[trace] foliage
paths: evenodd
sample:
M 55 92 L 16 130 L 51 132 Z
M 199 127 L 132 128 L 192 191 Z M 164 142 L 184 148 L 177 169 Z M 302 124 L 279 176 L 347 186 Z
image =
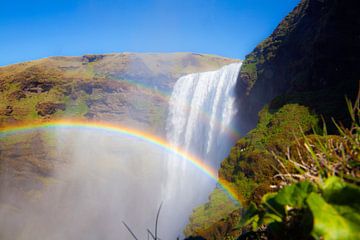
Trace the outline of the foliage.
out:
M 263 196 L 261 204 L 257 207 L 254 203 L 250 205 L 241 222 L 241 226 L 252 225 L 252 231 L 257 231 L 265 226 L 268 235 L 278 239 L 308 239 L 312 237 L 316 239 L 355 239 L 360 233 L 360 206 L 358 202 L 360 195 L 360 188 L 354 184 L 348 183 L 338 177 L 332 176 L 325 181 L 321 186 L 308 181 L 303 181 L 286 186 L 277 193 L 269 193 Z
M 287 146 L 303 135 L 301 134 L 300 128 L 309 133 L 312 128 L 316 127 L 319 119 L 305 107 L 297 104 L 289 104 L 284 106 L 276 111 L 270 110 L 267 106 L 259 113 L 259 121 L 257 127 L 250 132 L 247 136 L 239 140 L 235 146 L 231 150 L 229 156 L 222 163 L 219 176 L 235 184 L 237 189 L 246 201 L 244 204 L 249 201 L 254 201 L 259 202 L 263 194 L 271 190 L 269 186 L 275 183 L 276 179 L 269 178 L 277 173 L 276 169 L 280 167 L 279 163 L 273 156 L 272 152 L 277 153 L 285 152 Z
M 229 156 L 223 161 L 219 175 L 231 182 L 239 181 L 238 188 L 248 200 L 247 209 L 261 205 L 264 194 L 278 191 L 301 182 L 305 182 L 317 188 L 305 195 L 324 207 L 324 202 L 332 207 L 323 193 L 323 185 L 327 180 L 339 178 L 344 184 L 358 185 L 358 160 L 359 136 L 358 131 L 350 128 L 343 133 L 332 124 L 331 117 L 349 127 L 349 119 L 343 104 L 345 94 L 353 100 L 356 95 L 356 83 L 359 78 L 359 59 L 353 57 L 356 31 L 347 31 L 351 29 L 358 29 L 354 20 L 356 12 L 352 11 L 356 1 L 305 1 L 300 3 L 279 25 L 271 35 L 260 44 L 248 55 L 243 63 L 238 82 L 238 89 L 241 107 L 241 117 L 246 121 L 254 119 L 260 107 L 268 102 L 269 108 L 263 109 L 257 128 L 235 145 Z M 324 119 L 328 126 L 329 132 L 338 136 L 323 134 L 315 124 L 312 129 L 296 126 L 291 130 L 279 135 L 270 133 L 272 125 L 267 125 L 274 114 L 273 109 L 277 110 L 286 105 L 295 103 L 306 106 Z M 305 223 L 309 218 L 302 210 L 307 212 L 313 218 L 307 202 L 305 207 L 290 212 L 292 217 L 281 223 L 285 226 L 296 223 L 305 230 Z M 255 231 L 248 231 L 239 239 L 267 239 L 267 228 L 265 223 Z M 310 221 L 310 228 L 301 240 L 311 236 L 312 224 Z M 292 235 L 287 227 L 289 235 L 279 239 L 289 239 Z M 247 182 L 251 182 L 252 187 L 243 187 Z M 325 201 L 317 201 L 317 194 Z M 313 232 L 321 235 L 321 229 Z M 319 215 L 314 217 L 320 222 Z M 292 122 L 297 125 L 297 118 Z M 241 228 L 245 231 L 249 226 Z M 330 238 L 324 233 L 325 239 Z
M 254 84 L 257 77 L 257 70 L 256 68 L 257 62 L 255 57 L 251 55 L 248 55 L 242 65 L 241 72 L 242 76 L 246 76 L 246 77 L 248 80 L 248 85 L 249 85 L 247 90 L 249 91 Z
M 230 213 L 240 207 L 232 201 L 222 189 L 216 188 L 211 194 L 209 198 L 209 202 L 194 209 L 192 214 L 190 218 L 190 224 L 186 226 L 184 232 L 186 236 L 196 236 L 202 230 L 206 229 L 210 227 L 215 223 L 221 219 L 225 217 Z
M 229 224 L 233 220 L 228 220 L 228 229 L 239 229 L 241 234 L 240 239 L 353 239 L 353 235 L 358 234 L 359 224 L 359 206 L 358 201 L 360 172 L 359 167 L 360 150 L 359 123 L 360 110 L 358 101 L 353 105 L 348 101 L 349 112 L 353 123 L 347 128 L 335 123 L 339 135 L 328 135 L 326 125 L 321 129 L 318 123 L 318 118 L 305 107 L 297 104 L 287 104 L 276 110 L 266 107 L 260 112 L 258 125 L 245 137 L 239 140 L 223 163 L 219 172 L 221 176 L 234 184 L 239 194 L 245 198 L 243 214 L 237 224 Z M 216 235 L 215 227 L 207 229 Z
M 323 136 L 316 135 L 304 136 L 300 139 L 298 139 L 295 145 L 288 148 L 285 159 L 277 155 L 276 158 L 282 167 L 282 173 L 275 175 L 283 180 L 285 184 L 300 180 L 306 180 L 318 183 L 323 182 L 323 179 L 333 176 L 338 176 L 349 182 L 360 184 L 360 116 L 359 97 L 353 106 L 349 101 L 347 101 L 349 111 L 352 121 L 350 128 L 345 128 L 334 122 L 339 132 L 339 136 L 327 135 L 326 125 L 324 125 Z M 285 166 L 286 162 L 292 164 L 291 168 Z
M 279 164 L 272 154 L 272 152 L 278 153 L 286 150 L 287 145 L 295 141 L 297 137 L 303 136 L 299 127 L 308 132 L 318 124 L 318 118 L 307 108 L 297 104 L 287 104 L 276 111 L 265 107 L 259 114 L 259 121 L 257 127 L 250 132 L 247 136 L 239 140 L 231 150 L 230 154 L 222 163 L 219 172 L 220 177 L 232 183 L 238 194 L 244 198 L 243 203 L 245 207 L 252 201 L 259 204 L 263 195 L 268 192 L 275 191 L 270 187 L 279 181 L 278 179 L 269 177 L 277 174 L 277 168 L 281 168 Z M 215 222 L 218 220 L 216 208 L 208 208 L 205 206 L 221 206 L 221 203 L 214 203 L 216 198 L 210 198 L 208 203 L 199 207 L 195 210 L 190 218 L 190 222 L 185 229 L 198 229 L 196 233 L 204 232 L 201 236 L 205 236 L 206 231 L 216 231 L 224 223 L 219 222 L 220 226 Z M 232 228 L 231 224 L 223 228 Z M 190 236 L 189 232 L 185 232 L 186 236 Z M 232 218 L 228 222 L 234 222 Z
M 251 239 L 246 236 L 254 236 L 259 237 L 264 235 L 268 238 L 283 239 L 356 239 L 360 234 L 360 205 L 358 200 L 360 196 L 359 177 L 360 154 L 359 127 L 360 111 L 359 98 L 354 105 L 347 101 L 352 123 L 351 128 L 345 128 L 335 123 L 341 136 L 328 136 L 325 125 L 323 130 L 324 136 L 313 135 L 309 136 L 303 136 L 301 140 L 297 139 L 296 143 L 293 147 L 289 147 L 285 159 L 275 154 L 274 155 L 282 168 L 276 176 L 282 179 L 278 186 L 282 188 L 276 193 L 268 193 L 263 196 L 259 204 L 250 203 L 239 225 L 243 230 L 250 229 L 241 239 Z M 292 155 L 293 151 L 298 154 Z

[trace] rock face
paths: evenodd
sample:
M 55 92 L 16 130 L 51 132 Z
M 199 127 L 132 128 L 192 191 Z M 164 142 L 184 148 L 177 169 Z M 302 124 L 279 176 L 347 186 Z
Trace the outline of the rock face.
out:
M 36 105 L 36 109 L 39 116 L 45 116 L 53 114 L 57 111 L 60 110 L 64 111 L 65 109 L 65 105 L 66 104 L 62 103 L 45 102 L 41 103 L 37 103 Z
M 285 153 L 294 141 L 295 134 L 302 134 L 299 130 L 299 125 L 305 134 L 311 133 L 312 129 L 320 127 L 322 115 L 327 123 L 327 130 L 335 132 L 334 126 L 331 122 L 331 116 L 345 125 L 349 119 L 345 96 L 353 100 L 356 96 L 358 90 L 360 77 L 360 20 L 358 0 L 302 0 L 299 4 L 278 26 L 271 35 L 261 43 L 248 55 L 243 63 L 237 83 L 240 125 L 243 134 L 249 133 L 239 140 L 230 152 L 229 156 L 223 160 L 218 175 L 233 183 L 246 201 L 258 202 L 265 193 L 273 191 L 270 186 L 275 184 L 273 176 L 278 173 L 273 169 L 280 169 L 279 163 L 274 158 L 272 153 Z M 211 221 L 206 217 L 210 214 L 208 210 L 199 215 L 193 214 L 190 218 L 190 222 L 187 228 L 194 230 L 187 235 L 199 235 L 207 239 L 237 239 L 239 235 L 238 222 L 231 214 L 209 227 L 205 224 Z M 214 203 L 211 197 L 205 207 Z M 199 222 L 208 228 L 199 228 Z
M 257 114 L 261 108 L 276 97 L 282 95 L 271 103 L 273 108 L 278 108 L 286 102 L 298 103 L 310 106 L 318 113 L 328 118 L 332 116 L 345 122 L 346 112 L 339 112 L 345 102 L 343 96 L 355 97 L 360 74 L 360 61 L 358 57 L 360 53 L 360 18 L 358 12 L 358 1 L 354 0 L 345 1 L 337 0 L 302 0 L 299 4 L 278 26 L 272 34 L 255 48 L 246 58 L 240 73 L 237 87 L 238 91 L 241 113 L 240 112 L 241 122 L 244 126 L 243 133 L 255 126 Z
M 238 60 L 209 55 L 189 53 L 171 53 L 167 54 L 147 53 L 120 53 L 118 54 L 86 55 L 79 57 L 53 57 L 4 67 L 0 67 L 0 113 L 0 126 L 21 121 L 30 121 L 57 118 L 84 118 L 121 123 L 128 126 L 152 131 L 163 135 L 164 120 L 167 112 L 167 102 L 173 86 L 180 76 L 191 73 L 214 70 Z

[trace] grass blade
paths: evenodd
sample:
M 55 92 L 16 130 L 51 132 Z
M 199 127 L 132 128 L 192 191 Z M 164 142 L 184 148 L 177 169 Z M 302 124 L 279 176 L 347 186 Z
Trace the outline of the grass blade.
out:
M 134 233 L 132 231 L 128 225 L 123 221 L 122 222 L 126 228 L 133 237 L 135 240 L 139 240 L 138 239 Z
M 158 210 L 156 218 L 155 227 L 155 240 L 159 239 L 158 238 L 157 234 L 158 224 L 159 217 L 160 213 L 163 203 L 162 201 L 161 203 Z

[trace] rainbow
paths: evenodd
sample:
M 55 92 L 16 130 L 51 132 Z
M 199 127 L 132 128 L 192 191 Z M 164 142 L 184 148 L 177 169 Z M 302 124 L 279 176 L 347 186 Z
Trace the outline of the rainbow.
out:
M 146 132 L 122 126 L 104 122 L 79 120 L 52 120 L 52 121 L 33 123 L 25 123 L 18 125 L 7 126 L 0 129 L 0 138 L 9 135 L 43 129 L 68 128 L 98 130 L 119 134 L 135 138 L 157 146 L 172 154 L 178 155 L 183 159 L 188 161 L 218 183 L 218 186 L 222 188 L 229 196 L 234 201 L 240 205 L 243 201 L 239 194 L 231 184 L 224 179 L 218 178 L 217 171 L 196 157 L 180 149 L 173 146 L 165 140 L 159 137 Z
M 120 79 L 112 78 L 115 80 L 125 82 L 125 83 L 130 85 L 133 87 L 140 89 L 153 97 L 161 99 L 162 101 L 169 102 L 171 95 L 165 91 L 157 89 L 153 87 L 143 83 L 139 83 L 135 81 L 126 79 Z M 241 135 L 240 134 L 236 128 L 228 126 L 225 130 L 231 139 L 235 141 L 239 139 Z M 205 111 L 201 111 L 200 114 L 200 121 L 206 123 L 210 122 L 210 117 L 209 113 Z M 216 120 L 215 124 L 215 128 L 220 128 L 222 127 L 220 122 Z M 188 110 L 192 107 L 191 106 L 187 105 L 185 106 L 186 110 Z

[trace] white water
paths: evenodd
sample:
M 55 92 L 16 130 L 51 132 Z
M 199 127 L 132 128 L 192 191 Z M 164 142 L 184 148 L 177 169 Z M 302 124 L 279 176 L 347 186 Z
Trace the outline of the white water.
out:
M 208 195 L 215 185 L 214 181 L 188 161 L 165 154 L 163 149 L 148 142 L 135 139 L 125 135 L 81 129 L 56 129 L 54 133 L 49 129 L 45 137 L 52 133 L 56 140 L 54 152 L 59 158 L 52 177 L 45 177 L 45 189 L 33 192 L 30 201 L 23 201 L 16 193 L 2 186 L 8 181 L 11 181 L 12 177 L 0 179 L 0 200 L 5 199 L 10 205 L 0 205 L 0 239 L 35 240 L 39 239 L 58 240 L 66 239 L 73 240 L 78 239 L 91 240 L 104 239 L 108 240 L 123 239 L 132 239 L 120 221 L 126 221 L 140 239 L 146 239 L 146 228 L 154 230 L 154 222 L 159 204 L 164 201 L 159 223 L 159 235 L 162 240 L 172 240 L 181 234 L 193 208 L 206 200 Z M 194 154 L 216 168 L 233 144 L 231 123 L 236 113 L 234 87 L 241 64 L 232 64 L 217 71 L 187 75 L 177 81 L 170 101 L 167 125 L 167 136 L 173 145 L 180 147 Z M 18 149 L 21 153 L 27 146 L 19 145 Z
M 215 71 L 187 75 L 179 78 L 174 87 L 169 104 L 169 113 L 167 121 L 167 138 L 171 144 L 184 150 L 196 156 L 203 161 L 217 169 L 222 159 L 227 156 L 230 149 L 233 144 L 235 139 L 233 138 L 234 130 L 232 122 L 236 114 L 235 97 L 235 85 L 241 65 L 241 63 L 233 63 Z M 164 191 L 165 196 L 163 197 L 168 208 L 173 210 L 171 213 L 165 213 L 164 219 L 178 218 L 181 221 L 174 225 L 162 226 L 166 229 L 172 229 L 173 232 L 181 232 L 187 221 L 192 209 L 201 203 L 207 200 L 207 196 L 214 187 L 216 183 L 188 162 L 173 156 L 169 156 L 167 175 Z

